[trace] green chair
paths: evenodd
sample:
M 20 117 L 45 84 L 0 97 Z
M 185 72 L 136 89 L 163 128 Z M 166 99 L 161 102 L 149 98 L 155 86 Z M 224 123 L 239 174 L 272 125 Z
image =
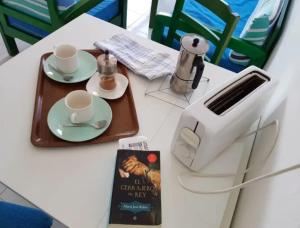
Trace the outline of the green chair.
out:
M 54 31 L 83 13 L 87 12 L 91 15 L 110 22 L 120 26 L 126 28 L 127 8 L 127 0 L 44 0 L 46 1 L 37 0 L 25 1 L 33 7 L 23 6 L 26 2 L 22 0 L 0 0 L 0 31 L 9 54 L 13 56 L 19 53 L 15 40 L 15 37 L 31 44 L 35 43 L 50 33 Z
M 270 13 L 267 8 L 274 10 L 278 1 L 264 1 L 266 4 L 257 5 L 262 1 L 258 0 L 226 0 L 232 11 L 239 15 L 240 19 L 230 37 L 224 38 L 226 42 L 218 42 L 224 47 L 219 49 L 210 48 L 207 55 L 212 58 L 212 62 L 232 71 L 239 72 L 249 65 L 255 65 L 262 68 L 266 63 L 282 33 L 292 0 L 281 0 L 273 19 L 270 19 Z M 175 27 L 176 32 L 175 37 L 178 40 L 186 32 L 193 32 L 203 36 L 208 40 L 213 41 L 212 36 L 220 37 L 225 36 L 223 26 L 214 15 L 221 15 L 225 16 L 225 10 L 227 15 L 225 19 L 230 23 L 234 21 L 229 19 L 230 12 L 229 7 L 221 6 L 225 4 L 222 0 L 178 0 L 176 4 L 172 15 L 160 13 L 156 15 L 158 0 L 152 0 L 152 7 L 149 28 L 153 27 L 152 39 L 172 47 L 178 50 L 178 45 L 170 44 L 170 39 Z M 204 9 L 199 3 L 200 3 L 211 10 Z M 210 31 L 203 31 L 202 27 L 204 27 Z M 168 37 L 168 29 L 170 28 L 171 33 Z
M 219 0 L 196 0 L 194 1 L 211 11 L 219 18 L 223 21 L 225 25 L 223 31 L 214 31 L 210 28 L 204 24 L 196 20 L 185 12 L 183 9 L 185 1 L 183 0 L 177 0 L 174 9 L 172 16 L 164 14 L 156 14 L 154 21 L 154 26 L 152 34 L 152 38 L 153 40 L 171 47 L 174 45 L 174 39 L 179 40 L 181 35 L 180 32 L 181 31 L 189 33 L 195 33 L 200 35 L 204 37 L 212 43 L 215 47 L 213 55 L 209 58 L 211 63 L 218 64 L 221 59 L 224 52 L 230 40 L 232 34 L 234 30 L 239 19 L 238 15 L 232 12 L 228 4 L 223 1 Z M 166 39 L 164 39 L 163 35 L 166 27 L 168 27 L 168 31 Z
M 154 22 L 155 16 L 157 12 L 158 4 L 158 0 L 152 0 L 151 3 L 150 19 L 149 23 L 149 27 L 151 30 L 154 26 Z

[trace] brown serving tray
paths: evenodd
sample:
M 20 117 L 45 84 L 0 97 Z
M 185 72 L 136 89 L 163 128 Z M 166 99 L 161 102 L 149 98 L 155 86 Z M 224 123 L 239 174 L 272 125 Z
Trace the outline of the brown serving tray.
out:
M 42 60 L 52 54 L 50 53 L 45 53 L 41 58 L 39 70 L 33 119 L 32 125 L 31 138 L 32 144 L 38 147 L 58 147 L 75 146 L 91 144 L 96 144 L 104 142 L 116 140 L 120 138 L 131 136 L 137 134 L 139 127 L 134 102 L 131 89 L 130 82 L 124 94 L 121 98 L 114 100 L 106 100 L 109 104 L 112 110 L 113 118 L 112 116 L 112 121 L 108 129 L 101 135 L 91 140 L 82 142 L 68 142 L 58 138 L 52 134 L 47 125 L 47 116 L 50 109 L 54 103 L 67 95 L 71 91 L 81 89 L 85 90 L 87 80 L 82 82 L 71 84 L 66 84 L 55 81 L 47 77 L 43 70 L 42 64 Z M 127 70 L 125 66 L 118 63 L 118 71 L 129 79 L 127 75 Z M 98 50 L 86 50 L 94 56 L 96 57 L 102 52 Z

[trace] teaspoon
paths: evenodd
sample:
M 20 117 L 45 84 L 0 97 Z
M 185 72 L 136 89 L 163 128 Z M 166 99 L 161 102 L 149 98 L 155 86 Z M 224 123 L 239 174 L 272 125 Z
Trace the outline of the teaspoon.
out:
M 63 77 L 63 80 L 67 81 L 71 81 L 69 80 L 73 79 L 73 75 L 64 73 L 62 72 L 49 62 L 47 62 L 43 59 L 42 63 L 47 74 L 48 74 L 53 76 L 54 74 L 49 68 L 49 66 L 55 70 L 57 72 Z
M 87 126 L 92 127 L 96 129 L 100 129 L 106 126 L 107 122 L 106 120 L 99 120 L 101 121 L 97 121 L 93 123 L 78 123 L 64 124 L 63 127 L 85 127 Z

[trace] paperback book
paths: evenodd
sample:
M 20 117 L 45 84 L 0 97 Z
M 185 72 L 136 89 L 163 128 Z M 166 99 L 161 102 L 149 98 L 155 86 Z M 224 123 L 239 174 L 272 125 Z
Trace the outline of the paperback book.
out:
M 112 195 L 109 222 L 109 228 L 124 228 L 129 227 L 140 228 L 161 227 L 161 199 L 160 164 L 160 155 L 159 151 L 124 150 L 118 150 L 117 154 Z

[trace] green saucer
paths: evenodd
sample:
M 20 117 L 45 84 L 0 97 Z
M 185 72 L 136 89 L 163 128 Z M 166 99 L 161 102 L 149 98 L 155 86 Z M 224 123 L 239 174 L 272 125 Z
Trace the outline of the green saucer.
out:
M 73 127 L 63 127 L 64 124 L 71 124 L 69 117 L 69 113 L 66 107 L 64 102 L 64 98 L 56 102 L 49 111 L 47 120 L 48 126 L 51 132 L 56 136 L 61 139 L 72 142 L 80 142 L 89 140 L 97 137 L 104 133 L 109 126 L 111 122 L 112 118 L 112 111 L 109 105 L 106 101 L 101 98 L 93 97 L 94 114 L 93 118 L 88 123 L 93 123 L 100 120 L 106 120 L 107 124 L 104 128 L 98 129 L 89 126 Z
M 49 63 L 51 63 L 51 65 L 55 66 L 55 57 L 53 54 L 51 55 L 47 58 L 45 66 L 44 71 L 49 78 L 58 82 L 65 83 L 75 83 L 83 81 L 88 79 L 96 72 L 97 68 L 97 62 L 95 57 L 89 53 L 85 51 L 79 50 L 78 53 L 78 59 L 79 65 L 77 70 L 73 73 L 72 74 L 73 78 L 71 80 L 67 81 L 64 80 L 60 72 L 56 71 Z M 53 73 L 49 74 L 49 69 Z

